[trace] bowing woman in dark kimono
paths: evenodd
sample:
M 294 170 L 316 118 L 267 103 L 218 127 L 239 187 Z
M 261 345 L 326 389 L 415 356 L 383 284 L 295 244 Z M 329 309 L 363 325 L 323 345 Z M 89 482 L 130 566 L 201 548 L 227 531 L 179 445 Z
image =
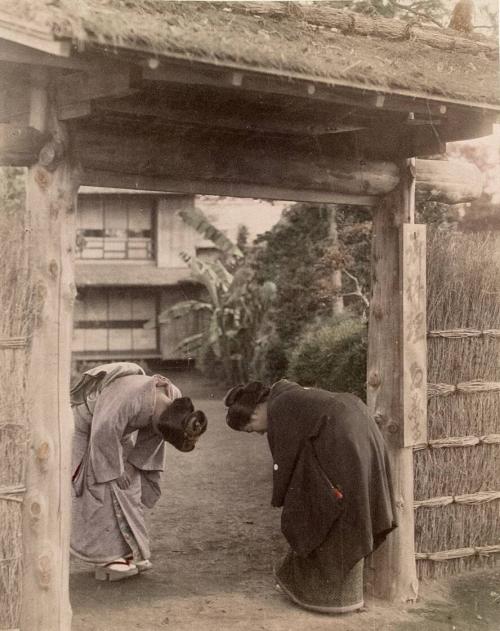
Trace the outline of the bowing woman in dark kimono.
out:
M 382 435 L 364 403 L 354 395 L 303 387 L 287 380 L 282 380 L 269 387 L 256 381 L 231 388 L 225 399 L 228 425 L 234 430 L 267 434 L 273 461 L 273 485 L 272 506 L 283 507 L 281 522 L 282 531 L 290 545 L 290 550 L 275 572 L 278 587 L 296 603 L 304 608 L 325 613 L 340 613 L 357 610 L 363 606 L 363 559 L 379 546 L 396 526 L 388 459 Z

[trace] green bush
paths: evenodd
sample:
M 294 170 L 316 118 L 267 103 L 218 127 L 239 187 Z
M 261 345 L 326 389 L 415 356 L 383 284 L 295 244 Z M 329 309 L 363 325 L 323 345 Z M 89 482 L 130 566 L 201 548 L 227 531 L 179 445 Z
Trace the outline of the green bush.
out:
M 347 316 L 343 318 L 333 318 L 327 321 L 308 328 L 299 339 L 295 348 L 291 353 L 288 373 L 290 378 L 305 386 L 317 387 L 336 392 L 350 392 L 365 400 L 366 394 L 367 326 L 360 319 Z

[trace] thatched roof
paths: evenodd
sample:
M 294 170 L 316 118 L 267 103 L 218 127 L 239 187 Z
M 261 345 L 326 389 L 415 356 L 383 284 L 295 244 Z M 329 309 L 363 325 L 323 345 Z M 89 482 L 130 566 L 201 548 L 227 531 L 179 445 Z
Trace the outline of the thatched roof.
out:
M 484 38 L 467 38 L 459 33 L 379 18 L 375 19 L 336 9 L 323 2 L 315 6 L 279 2 L 255 3 L 186 2 L 157 0 L 2 0 L 0 8 L 0 25 L 48 38 L 72 40 L 77 50 L 92 48 L 108 51 L 133 51 L 132 56 L 146 54 L 293 76 L 308 77 L 354 87 L 393 91 L 481 105 L 500 105 L 500 85 L 498 79 L 498 55 L 495 43 Z

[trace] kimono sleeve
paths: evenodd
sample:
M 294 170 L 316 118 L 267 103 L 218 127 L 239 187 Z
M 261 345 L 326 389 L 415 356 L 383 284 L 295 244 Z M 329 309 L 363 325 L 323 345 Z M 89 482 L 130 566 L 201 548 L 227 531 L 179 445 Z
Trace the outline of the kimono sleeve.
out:
M 127 460 L 137 468 L 143 471 L 163 471 L 164 467 L 165 445 L 163 437 L 157 433 L 149 426 L 139 430 L 134 447 L 129 454 Z
M 94 409 L 90 441 L 90 461 L 97 483 L 104 483 L 119 477 L 124 473 L 123 450 L 122 442 L 124 433 L 130 421 L 140 413 L 142 405 L 142 397 L 133 391 L 128 391 L 116 382 L 103 390 L 99 396 Z

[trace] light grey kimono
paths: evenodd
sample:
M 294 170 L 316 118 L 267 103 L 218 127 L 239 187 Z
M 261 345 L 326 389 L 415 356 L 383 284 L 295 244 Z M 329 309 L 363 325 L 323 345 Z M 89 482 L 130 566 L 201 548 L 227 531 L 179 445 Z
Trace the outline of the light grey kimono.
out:
M 171 400 L 181 396 L 180 391 L 167 378 L 157 375 L 148 378 L 137 364 L 123 362 L 103 365 L 88 371 L 72 391 L 72 399 L 75 428 L 73 443 L 73 486 L 71 552 L 80 559 L 94 563 L 102 563 L 131 555 L 138 561 L 150 558 L 149 541 L 144 519 L 144 507 L 151 508 L 160 496 L 159 478 L 164 466 L 164 441 L 162 436 L 154 431 L 151 420 L 156 398 L 156 388 L 163 388 Z M 115 481 L 126 471 L 131 483 L 128 489 L 120 489 Z

